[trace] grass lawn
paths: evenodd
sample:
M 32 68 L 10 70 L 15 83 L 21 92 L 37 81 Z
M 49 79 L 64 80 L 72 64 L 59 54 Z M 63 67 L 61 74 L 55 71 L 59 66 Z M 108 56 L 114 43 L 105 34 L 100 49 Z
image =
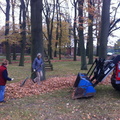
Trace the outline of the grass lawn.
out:
M 3 103 L 1 104 L 0 102 L 0 120 L 120 120 L 120 92 L 115 91 L 112 87 L 111 85 L 99 85 L 95 87 L 97 92 L 95 96 L 91 98 L 85 99 L 72 100 L 71 97 L 73 90 L 71 87 L 56 91 L 39 95 L 34 95 L 30 97 L 26 97 L 18 99 L 11 99 L 4 104 Z M 54 71 L 47 71 L 46 74 L 46 78 L 58 76 L 60 77 L 62 76 L 77 75 L 78 72 L 88 72 L 86 71 L 80 71 L 80 63 L 79 61 L 73 62 L 75 61 L 65 61 L 63 62 L 53 62 L 53 65 Z M 8 68 L 9 76 L 15 78 L 14 82 L 25 79 L 27 77 L 25 76 L 30 76 L 30 63 L 25 63 L 25 67 L 19 67 L 17 63 L 8 66 Z
M 71 97 L 72 88 L 63 89 L 63 90 L 56 91 L 42 95 L 39 96 L 25 97 L 21 99 L 13 99 L 8 101 L 7 103 L 0 105 L 0 120 L 119 120 L 120 118 L 120 95 L 118 92 L 114 91 L 112 87 L 110 86 L 105 86 L 101 85 L 96 88 L 97 92 L 97 93 L 93 98 L 85 99 L 72 100 Z
M 62 61 L 58 62 L 52 62 L 53 66 L 54 71 L 53 69 L 53 71 L 46 71 L 46 79 L 52 77 L 59 77 L 73 75 L 77 75 L 78 72 L 88 72 L 86 71 L 81 71 L 80 68 L 80 61 Z M 25 65 L 23 66 L 18 66 L 18 63 L 12 63 L 14 64 L 9 64 L 8 69 L 9 75 L 10 77 L 14 77 L 15 79 L 14 83 L 15 81 L 24 80 L 28 75 L 30 78 L 31 74 L 31 63 L 25 63 Z

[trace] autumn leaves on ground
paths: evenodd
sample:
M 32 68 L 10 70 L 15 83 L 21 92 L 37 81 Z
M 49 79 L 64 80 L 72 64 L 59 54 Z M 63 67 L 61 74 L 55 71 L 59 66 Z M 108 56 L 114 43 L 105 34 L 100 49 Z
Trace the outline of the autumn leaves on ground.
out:
M 31 79 L 28 79 L 25 84 L 24 86 L 20 87 L 20 86 L 23 81 L 22 81 L 15 83 L 8 84 L 6 90 L 6 99 L 17 98 L 21 98 L 25 96 L 38 95 L 49 92 L 56 90 L 59 90 L 64 88 L 73 87 L 74 83 L 76 79 L 76 76 L 71 76 L 67 77 L 56 77 L 50 78 L 44 81 L 43 80 L 39 86 L 37 83 L 33 83 Z M 110 83 L 109 78 L 108 76 L 108 79 L 104 80 L 106 81 L 100 84 L 105 84 L 105 85 Z
M 39 86 L 37 83 L 33 83 L 31 79 L 28 79 L 25 84 L 24 86 L 20 87 L 20 85 L 23 81 L 18 82 L 16 83 L 12 83 L 7 85 L 6 95 L 6 99 L 16 98 L 20 98 L 25 96 L 38 95 L 43 93 L 50 92 L 56 90 L 62 89 L 63 88 L 72 87 L 76 77 L 75 76 L 72 76 L 68 77 L 54 77 L 41 82 L 41 83 Z
M 76 75 L 71 72 L 75 70 L 74 69 L 74 67 L 73 68 L 73 69 L 70 69 L 69 69 L 64 72 L 64 68 L 61 69 L 59 65 L 58 63 L 58 68 L 56 67 L 55 66 L 54 71 L 48 71 L 46 72 L 50 72 L 48 73 L 53 72 L 53 74 L 56 72 L 56 68 L 61 71 L 64 77 L 60 76 L 59 76 L 59 72 L 58 75 L 55 75 L 53 76 L 55 77 L 50 77 L 50 75 L 45 81 L 41 81 L 41 83 L 39 86 L 37 83 L 33 83 L 31 79 L 29 77 L 23 86 L 21 88 L 20 86 L 24 80 L 21 80 L 17 82 L 13 83 L 7 84 L 6 91 L 6 98 L 7 100 L 13 98 L 21 98 L 25 96 L 37 95 L 48 92 L 61 89 L 64 88 L 73 87 L 75 81 L 77 76 L 77 73 Z M 65 64 L 67 65 L 66 62 L 70 62 L 71 61 L 72 63 L 71 59 L 66 59 L 68 60 L 52 60 L 53 63 L 56 62 L 60 63 L 60 65 Z M 101 84 L 108 84 L 110 83 L 109 78 L 109 76 L 107 81 L 107 79 Z M 71 68 L 75 65 L 73 64 L 69 64 L 69 63 L 67 64 L 72 66 L 71 67 Z M 77 67 L 78 69 L 78 73 L 79 71 L 79 67 Z M 27 62 L 29 63 L 28 60 Z M 57 76 L 59 77 L 57 77 L 55 76 Z
M 6 91 L 5 98 L 7 102 L 5 104 L 1 103 L 0 106 L 0 120 L 55 120 L 109 120 L 119 120 L 120 118 L 120 114 L 119 116 L 120 110 L 120 93 L 114 90 L 111 85 L 110 83 L 110 79 L 111 75 L 110 75 L 101 83 L 95 88 L 97 92 L 96 93 L 94 97 L 86 99 L 80 99 L 74 100 L 72 99 L 73 85 L 76 79 L 78 72 L 84 73 L 88 71 L 80 71 L 80 61 L 71 61 L 73 60 L 66 58 L 68 59 L 63 59 L 63 61 L 55 60 L 52 61 L 54 71 L 46 71 L 46 80 L 41 82 L 40 86 L 36 83 L 33 83 L 32 80 L 28 79 L 24 85 L 25 86 L 20 87 L 21 84 L 27 76 L 30 76 L 30 67 L 31 63 L 30 62 L 26 62 L 24 67 L 19 67 L 17 61 L 12 64 L 8 66 L 8 70 L 9 74 L 10 77 L 14 77 L 16 79 L 12 82 L 8 82 L 6 87 Z

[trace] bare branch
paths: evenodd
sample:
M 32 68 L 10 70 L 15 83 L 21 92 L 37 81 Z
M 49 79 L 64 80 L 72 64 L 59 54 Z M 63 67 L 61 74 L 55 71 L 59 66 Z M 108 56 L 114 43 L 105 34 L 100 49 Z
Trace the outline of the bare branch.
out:
M 119 21 L 120 23 L 120 19 L 117 19 L 110 27 L 109 31 L 111 31 L 115 26 Z
M 0 8 L 4 14 L 6 14 L 2 7 L 0 5 Z
M 120 2 L 115 10 L 114 18 L 112 22 L 111 21 L 110 26 L 115 22 L 117 11 L 120 6 Z
M 45 33 L 43 31 L 43 34 L 46 39 L 47 41 L 48 39 Z
M 120 29 L 120 27 L 118 27 L 114 29 L 109 32 L 109 36 L 113 31 L 119 30 L 117 29 Z

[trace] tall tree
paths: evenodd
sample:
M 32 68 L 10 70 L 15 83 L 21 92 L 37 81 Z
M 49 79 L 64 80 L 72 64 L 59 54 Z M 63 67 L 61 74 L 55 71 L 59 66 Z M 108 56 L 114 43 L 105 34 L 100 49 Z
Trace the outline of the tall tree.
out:
M 13 34 L 15 31 L 15 6 L 16 0 L 11 0 L 12 8 L 12 18 L 13 26 L 12 24 L 13 28 Z
M 108 38 L 110 23 L 110 4 L 111 0 L 103 0 L 102 12 L 101 25 L 100 39 L 100 43 L 99 56 L 101 58 L 106 58 L 107 56 L 107 48 Z
M 78 0 L 73 0 L 74 12 L 74 20 L 73 27 L 74 41 L 74 56 L 73 60 L 76 61 L 76 57 L 77 43 L 77 37 L 76 33 L 77 29 L 76 31 L 77 27 L 77 6 Z
M 9 33 L 9 20 L 10 6 L 10 0 L 6 0 L 6 5 L 7 3 L 6 8 L 6 14 L 5 12 L 6 17 L 5 28 L 5 36 L 6 42 L 5 40 L 6 54 L 6 58 L 9 62 L 10 64 L 11 62 L 11 53 L 9 39 L 8 37 Z
M 44 59 L 44 52 L 43 39 L 42 24 L 42 13 L 43 7 L 42 0 L 31 0 L 31 27 L 32 43 L 31 56 L 32 62 L 33 62 L 37 54 L 38 53 L 42 53 L 43 61 Z M 43 66 L 43 81 L 45 78 L 45 70 Z
M 21 15 L 23 16 L 20 16 L 21 18 L 20 17 L 20 21 L 22 17 L 22 20 L 20 23 L 22 24 L 20 24 L 21 26 L 21 50 L 20 59 L 19 66 L 24 66 L 24 56 L 25 50 L 26 36 L 26 13 L 25 4 L 24 0 L 21 0 L 21 6 L 20 7 L 22 14 Z
M 59 25 L 59 21 L 58 17 L 59 13 L 59 8 L 58 10 L 59 6 L 59 0 L 56 0 L 56 7 L 57 19 L 56 32 L 56 41 L 55 46 L 54 57 L 57 57 L 57 49 L 58 43 L 59 31 L 58 33 Z
M 87 69 L 86 58 L 86 53 L 84 40 L 83 27 L 83 6 L 84 0 L 78 0 L 78 8 L 79 6 L 78 10 L 79 22 L 78 35 L 79 33 L 79 39 L 80 51 L 79 51 L 81 54 L 81 70 L 86 70 Z
M 96 4 L 98 5 L 94 7 L 98 8 L 97 9 L 97 15 L 95 19 L 96 21 L 94 22 L 96 22 L 95 26 L 96 30 L 95 31 L 95 35 L 97 39 L 97 45 L 96 52 L 96 56 L 99 56 L 100 40 L 100 36 L 101 26 L 100 27 L 101 23 L 101 18 L 100 20 L 101 16 L 101 8 L 102 0 L 99 0 L 94 2 L 98 2 Z
M 89 12 L 88 18 L 90 22 L 89 21 L 88 32 L 88 54 L 89 62 L 87 63 L 92 64 L 93 62 L 93 17 L 94 13 L 93 0 L 88 0 L 88 14 Z
M 50 58 L 51 60 L 52 58 L 52 35 L 53 27 L 53 23 L 55 12 L 55 0 L 51 1 L 53 2 L 53 4 L 49 3 L 51 2 L 47 0 L 44 0 L 45 5 L 44 8 L 43 12 L 45 16 L 47 26 L 47 30 L 48 42 L 48 54 Z
M 62 45 L 62 34 L 63 30 L 62 32 L 62 26 L 61 15 L 60 13 L 60 18 L 59 27 L 60 31 L 59 36 L 59 60 L 61 60 L 61 55 L 62 47 L 61 49 Z M 59 6 L 59 10 L 60 12 L 60 8 Z
M 14 36 L 15 32 L 15 6 L 16 0 L 11 0 L 12 8 L 12 25 L 13 33 L 12 33 Z M 13 50 L 13 60 L 16 60 L 16 46 L 15 41 L 12 46 Z

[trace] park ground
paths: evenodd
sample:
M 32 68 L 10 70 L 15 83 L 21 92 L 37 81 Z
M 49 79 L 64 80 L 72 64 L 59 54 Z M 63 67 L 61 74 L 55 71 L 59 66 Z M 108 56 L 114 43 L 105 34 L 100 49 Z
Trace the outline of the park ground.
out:
M 11 63 L 8 67 L 9 76 L 14 78 L 16 79 L 12 82 L 8 82 L 6 88 L 6 94 L 5 98 L 7 102 L 5 103 L 0 103 L 0 120 L 120 120 L 120 92 L 114 90 L 111 85 L 110 82 L 110 76 L 109 76 L 101 83 L 95 88 L 97 92 L 96 93 L 94 97 L 90 98 L 86 98 L 74 100 L 72 98 L 73 89 L 73 85 L 77 76 L 78 72 L 84 73 L 88 71 L 81 71 L 80 68 L 80 58 L 76 61 L 72 61 L 72 58 L 63 58 L 60 62 L 56 57 L 52 62 L 54 71 L 46 71 L 46 80 L 44 81 L 39 85 L 35 84 L 29 79 L 28 79 L 23 87 L 20 87 L 21 82 L 27 77 L 30 77 L 30 68 L 31 64 L 30 59 L 29 57 L 26 57 L 25 62 L 25 66 L 23 67 L 18 66 L 18 61 L 14 61 L 12 65 Z

